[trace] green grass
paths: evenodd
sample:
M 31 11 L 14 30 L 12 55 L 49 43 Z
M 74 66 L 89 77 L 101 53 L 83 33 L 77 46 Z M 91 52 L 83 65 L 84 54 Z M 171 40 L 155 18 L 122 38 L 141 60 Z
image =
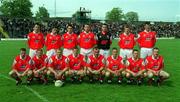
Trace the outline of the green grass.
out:
M 63 87 L 59 88 L 55 87 L 54 84 L 47 85 L 45 86 L 41 85 L 37 85 L 28 86 L 47 99 L 50 102 L 101 102 L 99 101 L 106 102 L 180 102 L 180 66 L 180 40 L 158 40 L 157 45 L 160 49 L 160 53 L 164 56 L 165 60 L 165 70 L 171 74 L 170 79 L 163 83 L 161 87 L 142 85 L 143 86 L 129 85 L 118 85 L 114 84 L 110 85 L 106 84 L 101 85 L 99 84 L 90 84 L 86 83 L 80 84 L 67 84 Z M 11 80 L 5 79 L 2 75 L 8 76 L 13 59 L 19 52 L 20 47 L 26 47 L 26 41 L 1 41 L 0 44 L 0 102 L 37 102 L 44 102 L 29 90 L 23 85 L 19 86 L 15 86 L 15 82 Z M 113 41 L 113 46 L 117 46 L 117 41 Z

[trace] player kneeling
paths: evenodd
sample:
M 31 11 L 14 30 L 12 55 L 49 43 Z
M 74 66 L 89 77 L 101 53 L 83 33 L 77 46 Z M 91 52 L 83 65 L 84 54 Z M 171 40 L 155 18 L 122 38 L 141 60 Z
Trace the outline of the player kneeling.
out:
M 99 83 L 103 83 L 103 78 L 105 73 L 104 69 L 105 65 L 105 60 L 103 55 L 99 54 L 99 50 L 98 47 L 94 47 L 93 50 L 93 54 L 88 57 L 87 64 L 87 74 L 89 77 L 90 82 L 93 82 L 94 78 L 94 77 L 99 78 L 97 79 L 101 82 Z
M 112 51 L 112 55 L 107 58 L 106 69 L 107 69 L 106 76 L 107 78 L 108 76 L 108 83 L 111 83 L 113 78 L 114 77 L 118 77 L 118 83 L 121 84 L 122 82 L 122 77 L 124 73 L 124 66 L 123 62 L 122 57 L 121 58 L 118 54 L 118 52 L 117 48 L 113 48 Z
M 74 82 L 76 80 L 77 80 L 81 83 L 85 74 L 85 57 L 83 55 L 79 54 L 78 53 L 78 48 L 76 47 L 74 48 L 73 49 L 73 54 L 71 54 L 68 56 L 69 66 L 69 76 L 71 77 L 71 81 Z
M 44 53 L 43 55 L 43 50 L 42 49 L 38 49 L 36 52 L 36 55 L 32 58 L 33 68 L 32 66 L 34 76 L 37 80 L 38 78 L 38 81 L 43 82 L 45 84 L 47 84 L 47 75 L 46 74 L 47 70 L 46 67 L 47 69 L 48 59 L 47 57 Z
M 49 76 L 53 75 L 55 79 L 55 85 L 57 84 L 56 81 L 59 82 L 59 81 L 64 82 L 67 74 L 68 67 L 68 63 L 67 56 L 66 58 L 63 54 L 62 56 L 62 51 L 61 49 L 57 49 L 56 51 L 56 55 L 52 56 L 49 60 L 48 64 L 48 68 L 47 75 Z
M 147 72 L 149 80 L 148 81 L 150 85 L 153 80 L 157 82 L 158 85 L 160 85 L 163 80 L 168 79 L 170 75 L 166 72 L 163 70 L 164 66 L 164 61 L 163 57 L 159 55 L 159 49 L 157 48 L 153 48 L 153 55 L 147 57 L 146 60 L 146 65 L 148 72 Z
M 142 82 L 142 79 L 146 76 L 145 71 L 146 71 L 145 68 L 145 64 L 143 59 L 139 58 L 139 54 L 138 50 L 134 49 L 132 53 L 133 57 L 129 58 L 126 63 L 126 73 L 127 83 L 129 84 L 135 81 L 136 81 L 139 86 Z
M 28 77 L 27 80 L 27 84 L 29 84 L 31 82 L 32 78 L 32 71 L 30 67 L 31 66 L 30 63 L 31 65 L 31 60 L 30 56 L 26 54 L 26 50 L 25 48 L 21 48 L 20 51 L 20 55 L 16 56 L 16 58 L 14 60 L 12 67 L 12 69 L 9 73 L 10 76 L 16 80 L 16 85 L 20 84 L 21 82 L 22 84 L 22 80 L 21 78 L 26 76 Z

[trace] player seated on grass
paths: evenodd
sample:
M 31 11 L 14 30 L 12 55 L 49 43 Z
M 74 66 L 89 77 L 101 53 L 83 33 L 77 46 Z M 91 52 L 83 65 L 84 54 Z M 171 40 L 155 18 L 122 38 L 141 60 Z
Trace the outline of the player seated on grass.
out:
M 139 58 L 139 51 L 135 49 L 134 49 L 132 53 L 132 57 L 127 60 L 126 65 L 126 73 L 127 83 L 129 84 L 133 82 L 134 81 L 136 81 L 139 86 L 142 82 L 142 78 L 144 78 L 146 76 L 145 71 L 146 71 L 145 66 L 144 60 L 141 58 Z
M 121 58 L 118 54 L 118 52 L 117 48 L 113 48 L 112 51 L 112 55 L 107 58 L 106 67 L 107 72 L 106 70 L 106 76 L 108 79 L 108 83 L 111 83 L 113 78 L 114 77 L 118 77 L 118 83 L 121 84 L 122 83 L 122 79 L 124 72 L 125 74 L 124 70 L 124 66 L 123 62 L 122 57 Z
M 148 82 L 151 86 L 153 80 L 157 82 L 158 85 L 160 85 L 163 80 L 168 79 L 170 75 L 166 72 L 163 70 L 164 66 L 164 58 L 160 55 L 159 54 L 159 48 L 155 47 L 154 49 L 153 47 L 153 53 L 152 55 L 147 57 L 146 60 L 146 67 L 148 71 L 147 74 L 149 79 Z
M 43 55 L 43 50 L 42 49 L 38 49 L 36 52 L 36 54 L 32 59 L 32 66 L 34 77 L 38 79 L 37 80 L 44 83 L 45 85 L 47 82 L 47 75 L 46 74 L 47 70 L 46 67 L 47 69 L 48 59 L 47 57 L 44 53 Z
M 71 77 L 71 81 L 74 82 L 76 80 L 77 80 L 81 83 L 85 74 L 85 63 L 86 65 L 85 61 L 85 57 L 82 55 L 78 53 L 78 48 L 76 47 L 73 48 L 73 53 L 68 56 L 69 66 L 69 76 Z
M 87 64 L 87 74 L 89 77 L 90 82 L 92 82 L 94 79 L 94 77 L 99 78 L 97 79 L 101 82 L 99 83 L 103 83 L 103 79 L 105 72 L 104 67 L 105 69 L 105 61 L 104 56 L 99 53 L 99 49 L 98 47 L 94 47 L 93 50 L 93 54 L 88 57 Z
M 56 81 L 58 80 L 65 81 L 66 76 L 68 73 L 67 74 L 68 66 L 68 62 L 67 57 L 66 57 L 62 54 L 62 50 L 61 49 L 57 49 L 56 51 L 56 55 L 52 56 L 49 60 L 48 64 L 48 68 L 47 75 L 50 76 L 54 76 L 53 79 L 54 77 Z
M 16 85 L 21 84 L 22 82 L 22 77 L 28 76 L 27 77 L 27 84 L 29 84 L 32 79 L 32 71 L 30 67 L 31 61 L 31 60 L 30 56 L 26 54 L 26 50 L 25 48 L 21 48 L 20 50 L 20 54 L 15 57 L 12 67 L 12 69 L 9 73 L 10 76 L 16 80 Z

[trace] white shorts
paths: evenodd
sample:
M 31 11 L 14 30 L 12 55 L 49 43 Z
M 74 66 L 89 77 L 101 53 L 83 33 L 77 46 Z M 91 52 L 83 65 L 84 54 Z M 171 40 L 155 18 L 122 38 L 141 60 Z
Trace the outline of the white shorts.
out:
M 67 57 L 68 56 L 73 53 L 73 50 L 72 49 L 68 49 L 64 48 L 63 51 L 63 55 Z
M 36 54 L 36 51 L 38 51 L 34 49 L 30 49 L 29 51 L 29 55 L 32 59 Z
M 49 58 L 54 55 L 56 55 L 56 49 L 50 49 L 52 50 L 48 50 L 46 53 L 47 57 Z
M 154 48 L 141 48 L 140 53 L 140 57 L 144 59 L 145 58 L 148 56 L 152 55 L 152 49 Z
M 127 58 L 131 58 L 132 56 L 132 51 L 134 50 L 130 49 L 120 49 L 120 55 L 123 59 L 124 58 L 127 56 Z
M 80 48 L 80 54 L 85 55 L 83 56 L 88 56 L 92 55 L 92 48 L 88 49 Z
M 106 59 L 109 55 L 109 50 L 106 50 L 100 49 L 100 54 L 104 56 Z

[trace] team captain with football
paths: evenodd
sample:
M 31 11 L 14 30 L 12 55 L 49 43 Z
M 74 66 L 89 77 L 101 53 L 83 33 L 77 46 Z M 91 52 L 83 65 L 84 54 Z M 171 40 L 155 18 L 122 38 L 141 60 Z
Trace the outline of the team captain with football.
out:
M 26 54 L 26 48 L 20 48 L 20 54 L 16 56 L 12 65 L 12 69 L 9 73 L 10 76 L 16 80 L 16 85 L 21 84 L 24 78 L 23 77 L 27 78 L 26 83 L 29 85 L 36 81 L 45 84 L 52 82 L 54 82 L 56 86 L 62 86 L 66 82 L 71 81 L 72 83 L 76 82 L 80 83 L 85 80 L 91 83 L 98 82 L 102 83 L 106 82 L 109 83 L 116 82 L 119 84 L 123 83 L 132 84 L 137 84 L 139 85 L 146 82 L 150 85 L 155 84 L 160 85 L 164 80 L 169 78 L 170 75 L 164 69 L 164 59 L 159 53 L 159 48 L 155 47 L 156 39 L 156 32 L 152 31 L 151 30 L 150 24 L 144 24 L 144 31 L 140 32 L 137 36 L 131 32 L 131 27 L 125 24 L 122 31 L 119 36 L 119 43 L 118 41 L 119 48 L 114 47 L 110 52 L 110 48 L 112 43 L 112 35 L 108 31 L 108 24 L 102 24 L 101 30 L 96 34 L 92 33 L 90 24 L 85 24 L 83 29 L 79 36 L 73 32 L 73 25 L 67 25 L 67 32 L 61 36 L 58 32 L 58 28 L 54 27 L 52 28 L 52 32 L 48 34 L 45 38 L 40 30 L 40 26 L 37 22 L 34 27 L 32 32 L 28 34 L 28 38 L 27 43 L 29 47 L 29 54 L 30 55 Z M 46 46 L 47 53 L 43 55 L 43 50 L 42 50 L 44 46 Z M 135 45 L 139 46 L 140 50 L 134 49 Z M 120 48 L 120 55 L 118 52 Z

